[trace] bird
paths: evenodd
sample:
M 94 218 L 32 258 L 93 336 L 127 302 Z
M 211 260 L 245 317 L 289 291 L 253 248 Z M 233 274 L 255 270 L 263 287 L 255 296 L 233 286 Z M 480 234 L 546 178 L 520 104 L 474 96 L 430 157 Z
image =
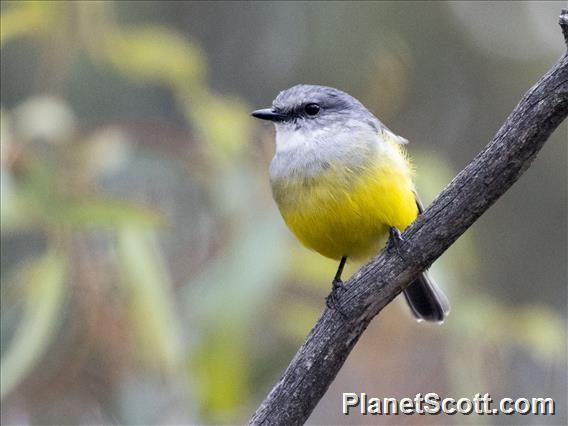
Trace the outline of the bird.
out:
M 388 243 L 399 241 L 401 233 L 424 211 L 413 182 L 414 169 L 405 147 L 408 141 L 390 130 L 359 101 L 344 91 L 327 86 L 300 84 L 280 92 L 269 107 L 251 112 L 252 117 L 272 122 L 275 126 L 276 150 L 269 167 L 269 173 L 272 195 L 287 226 L 304 246 L 328 258 L 340 261 L 332 285 L 332 291 L 326 300 L 329 308 L 336 308 L 337 294 L 345 288 L 341 276 L 347 260 L 368 260 Z M 412 313 L 418 321 L 443 322 L 450 310 L 448 299 L 426 270 L 402 291 Z

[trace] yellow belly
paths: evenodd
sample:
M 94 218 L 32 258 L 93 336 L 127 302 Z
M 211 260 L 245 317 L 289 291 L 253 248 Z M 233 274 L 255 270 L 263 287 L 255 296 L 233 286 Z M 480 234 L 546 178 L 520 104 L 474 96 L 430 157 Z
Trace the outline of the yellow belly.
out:
M 410 166 L 402 156 L 394 162 L 379 157 L 365 166 L 355 169 L 334 164 L 317 175 L 309 178 L 293 178 L 272 182 L 274 195 L 286 224 L 300 241 L 306 246 L 329 258 L 338 259 L 344 256 L 354 259 L 367 258 L 377 253 L 385 243 L 388 235 L 389 228 L 394 226 L 402 231 L 415 219 L 418 213 L 413 187 Z

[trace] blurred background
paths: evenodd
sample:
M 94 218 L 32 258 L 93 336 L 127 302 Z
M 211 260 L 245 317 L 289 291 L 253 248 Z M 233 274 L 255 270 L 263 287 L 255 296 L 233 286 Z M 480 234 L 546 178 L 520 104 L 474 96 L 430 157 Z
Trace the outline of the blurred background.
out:
M 332 85 L 355 95 L 389 127 L 406 138 L 417 169 L 417 186 L 426 205 L 485 146 L 527 89 L 556 61 L 565 48 L 557 21 L 563 2 L 396 2 L 357 3 L 257 2 L 21 2 L 1 1 L 1 419 L 3 424 L 232 424 L 245 422 L 283 371 L 322 310 L 337 265 L 301 247 L 285 227 L 270 194 L 267 169 L 274 150 L 273 126 L 251 119 L 250 110 L 268 106 L 279 91 L 298 83 Z M 433 267 L 433 273 L 451 299 L 453 310 L 444 326 L 417 324 L 399 299 L 375 319 L 309 420 L 310 424 L 567 424 L 567 127 L 564 123 L 548 142 L 530 169 Z M 405 416 L 389 418 L 340 415 L 342 392 L 362 392 L 381 397 L 412 397 L 418 392 L 457 397 L 488 393 L 493 397 L 553 397 L 556 401 L 556 416 Z

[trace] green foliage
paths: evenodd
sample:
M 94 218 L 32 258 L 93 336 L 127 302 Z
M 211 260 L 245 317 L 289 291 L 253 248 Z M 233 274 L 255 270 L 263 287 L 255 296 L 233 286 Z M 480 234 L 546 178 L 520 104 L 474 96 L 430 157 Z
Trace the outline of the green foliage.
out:
M 243 118 L 248 116 L 250 109 L 246 104 L 236 99 L 225 98 L 215 95 L 208 95 L 195 104 L 189 104 L 191 98 L 186 99 L 188 103 L 187 115 L 193 122 L 200 134 L 201 138 L 207 142 L 204 147 L 211 158 L 214 162 L 224 166 L 242 159 L 241 154 L 249 142 L 251 135 L 251 123 Z
M 202 87 L 206 71 L 206 62 L 199 48 L 190 41 L 168 28 L 150 25 L 131 27 L 115 27 L 114 30 L 104 35 L 106 44 L 106 58 L 116 69 L 130 79 L 145 83 L 158 83 L 175 88 L 190 87 L 194 89 Z
M 2 357 L 2 398 L 15 387 L 42 357 L 56 330 L 56 320 L 62 316 L 64 272 L 74 250 L 69 235 L 79 237 L 88 231 L 108 231 L 113 232 L 121 278 L 120 283 L 126 302 L 126 308 L 142 361 L 153 368 L 170 372 L 179 367 L 182 351 L 173 301 L 172 288 L 164 261 L 157 245 L 155 232 L 164 226 L 164 219 L 157 211 L 132 202 L 101 195 L 92 190 L 99 166 L 91 167 L 100 159 L 81 154 L 100 141 L 89 140 L 69 145 L 44 134 L 43 113 L 49 114 L 54 105 L 49 101 L 44 108 L 27 108 L 25 113 L 19 109 L 13 113 L 2 110 L 2 154 L 13 160 L 11 167 L 2 167 L 2 233 L 38 232 L 58 246 L 57 255 L 52 253 L 22 266 L 26 291 L 19 295 L 25 307 L 18 331 Z M 203 61 L 195 48 L 178 35 L 168 30 L 155 27 L 126 29 L 118 35 L 118 30 L 105 34 L 114 45 L 108 56 L 110 63 L 132 78 L 146 79 L 165 84 L 181 84 L 186 78 L 201 79 Z M 58 23 L 75 7 L 82 8 L 82 4 L 39 2 L 12 3 L 2 14 L 2 43 L 22 35 L 49 38 L 59 30 Z M 34 140 L 27 140 L 22 131 L 35 125 L 39 130 Z M 27 121 L 21 126 L 21 117 Z
M 198 398 L 204 414 L 215 421 L 230 421 L 246 401 L 246 396 L 252 393 L 250 378 L 251 362 L 251 337 L 247 334 L 254 320 L 254 313 L 263 308 L 274 295 L 280 276 L 284 268 L 285 246 L 272 250 L 266 250 L 266 241 L 282 241 L 284 229 L 278 225 L 279 218 L 273 215 L 252 216 L 238 235 L 219 257 L 212 262 L 206 270 L 188 283 L 185 290 L 188 294 L 187 311 L 193 314 L 189 323 L 202 328 L 196 347 L 190 354 L 190 362 L 199 392 Z
M 182 357 L 182 346 L 179 334 L 180 325 L 177 318 L 171 281 L 168 275 L 165 263 L 159 250 L 155 233 L 127 225 L 120 229 L 117 236 L 117 246 L 122 276 L 123 291 L 127 293 L 126 299 L 128 303 L 126 307 L 137 342 L 137 347 L 140 352 L 139 356 L 155 368 L 162 368 L 169 372 L 174 372 L 179 368 Z
M 58 221 L 65 225 L 75 229 L 111 229 L 115 230 L 124 228 L 127 224 L 130 228 L 152 229 L 164 224 L 164 220 L 157 212 L 137 205 L 119 200 L 99 198 L 87 198 L 83 199 L 70 200 L 65 203 L 61 203 L 58 217 Z
M 41 257 L 23 265 L 20 271 L 17 275 L 20 297 L 23 302 L 23 313 L 18 327 L 8 347 L 2 356 L 1 365 L 1 378 L 0 395 L 2 399 L 11 391 L 37 366 L 58 329 L 60 325 L 65 298 L 65 292 L 67 276 L 67 262 L 66 258 L 53 249 Z
M 251 392 L 250 372 L 250 347 L 247 341 L 251 313 L 267 302 L 274 289 L 283 256 L 281 252 L 262 250 L 267 240 L 276 241 L 282 238 L 283 229 L 275 216 L 263 224 L 263 216 L 256 218 L 249 230 L 236 238 L 187 288 L 200 289 L 201 295 L 192 294 L 184 299 L 187 310 L 198 318 L 183 334 L 177 313 L 178 301 L 160 241 L 162 231 L 170 227 L 158 210 L 124 199 L 119 199 L 96 189 L 102 176 L 128 160 L 129 152 L 123 150 L 112 132 L 96 132 L 93 136 L 77 132 L 78 123 L 68 105 L 56 98 L 35 98 L 12 110 L 2 110 L 2 151 L 10 160 L 9 167 L 2 167 L 2 235 L 34 232 L 47 238 L 49 244 L 58 246 L 57 251 L 23 265 L 21 276 L 27 290 L 19 295 L 25 309 L 18 329 L 2 356 L 2 398 L 9 394 L 41 360 L 56 333 L 64 311 L 65 275 L 83 273 L 74 269 L 75 243 L 88 235 L 107 235 L 118 279 L 115 284 L 134 350 L 132 355 L 141 367 L 174 376 L 186 367 L 190 383 L 195 383 L 199 390 L 196 395 L 203 418 L 228 420 L 242 408 Z M 25 35 L 46 50 L 59 48 L 58 43 L 79 19 L 83 28 L 68 52 L 59 52 L 64 56 L 79 52 L 89 57 L 93 64 L 103 65 L 137 85 L 160 85 L 170 90 L 189 126 L 194 128 L 202 151 L 213 166 L 225 167 L 243 154 L 251 136 L 249 107 L 237 98 L 213 94 L 206 85 L 207 64 L 204 54 L 195 43 L 169 28 L 152 24 L 121 26 L 112 19 L 108 3 L 74 3 L 29 2 L 10 4 L 2 13 L 2 45 Z M 235 173 L 205 176 L 205 189 L 227 194 L 248 188 L 251 177 L 235 168 Z M 181 361 L 187 356 L 183 335 L 194 341 L 187 363 Z M 216 305 L 228 294 L 231 300 L 221 312 Z M 231 217 L 247 215 L 247 211 L 236 209 Z M 110 155 L 126 156 L 119 163 Z M 53 114 L 63 108 L 65 117 Z M 242 207 L 236 203 L 228 209 Z
M 27 35 L 35 36 L 53 26 L 56 19 L 57 7 L 54 2 L 40 1 L 23 1 L 19 2 L 5 2 L 11 6 L 2 10 L 0 25 L 0 45 L 11 39 Z

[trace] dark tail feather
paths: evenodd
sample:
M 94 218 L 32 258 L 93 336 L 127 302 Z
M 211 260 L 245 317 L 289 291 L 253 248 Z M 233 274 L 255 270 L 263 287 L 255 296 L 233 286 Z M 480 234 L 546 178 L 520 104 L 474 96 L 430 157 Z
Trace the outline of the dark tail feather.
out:
M 430 321 L 442 323 L 447 315 L 449 314 L 450 308 L 449 302 L 446 296 L 431 278 L 426 271 L 408 287 L 404 291 L 404 296 L 414 315 L 418 320 Z

